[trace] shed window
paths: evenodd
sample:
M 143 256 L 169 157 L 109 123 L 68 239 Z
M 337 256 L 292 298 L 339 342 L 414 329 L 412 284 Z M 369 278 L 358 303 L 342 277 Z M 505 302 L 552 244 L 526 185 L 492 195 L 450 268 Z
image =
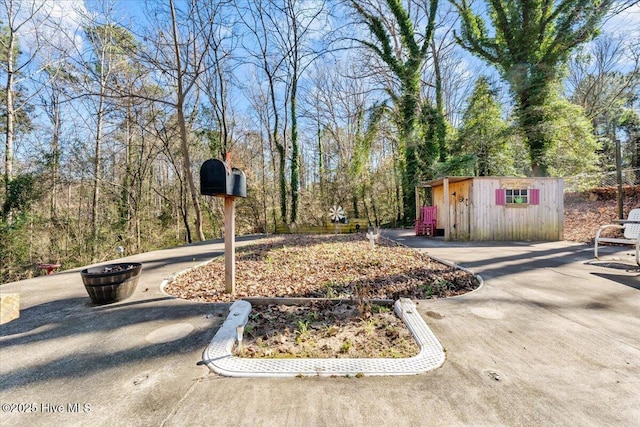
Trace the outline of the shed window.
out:
M 514 206 L 527 204 L 528 205 L 536 205 L 540 204 L 540 190 L 535 188 L 529 189 L 495 189 L 495 204 L 501 206 L 509 205 Z
M 529 204 L 529 193 L 527 189 L 506 189 L 506 195 L 505 193 L 506 198 L 505 200 L 506 204 Z

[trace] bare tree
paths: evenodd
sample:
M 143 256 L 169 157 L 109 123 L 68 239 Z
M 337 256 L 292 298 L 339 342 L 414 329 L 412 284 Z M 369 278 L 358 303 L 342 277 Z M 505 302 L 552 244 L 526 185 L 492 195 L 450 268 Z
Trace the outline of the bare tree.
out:
M 293 224 L 297 221 L 298 213 L 300 178 L 300 145 L 298 135 L 298 92 L 301 77 L 310 64 L 323 53 L 324 48 L 312 48 L 312 42 L 318 43 L 318 35 L 314 28 L 326 15 L 325 6 L 323 2 L 306 3 L 298 0 L 285 0 L 283 5 L 279 6 L 286 20 L 287 26 L 276 26 L 282 49 L 285 53 L 286 61 L 288 65 L 288 84 L 290 92 L 290 115 L 291 127 L 290 131 L 291 153 L 290 183 L 291 193 L 291 212 L 290 220 Z
M 99 230 L 101 208 L 100 207 L 101 183 L 103 172 L 103 156 L 102 152 L 105 124 L 107 118 L 109 102 L 114 95 L 112 88 L 116 87 L 114 79 L 119 69 L 125 66 L 126 62 L 125 52 L 131 49 L 131 34 L 125 29 L 113 23 L 100 25 L 93 24 L 86 27 L 85 34 L 91 46 L 90 56 L 84 64 L 84 71 L 88 79 L 92 83 L 92 87 L 87 88 L 95 99 L 95 121 L 93 169 L 93 193 L 91 209 L 91 251 L 94 262 L 98 254 Z
M 630 140 L 622 144 L 627 146 L 631 165 L 638 165 L 637 135 L 633 130 L 636 125 L 638 115 L 636 106 L 640 84 L 640 45 L 637 40 L 609 35 L 605 35 L 598 38 L 572 57 L 568 68 L 569 72 L 566 81 L 567 94 L 570 100 L 583 108 L 593 127 L 594 131 L 600 138 L 601 146 L 600 150 L 602 167 L 606 169 L 615 164 L 616 152 L 616 141 L 621 131 L 628 134 Z
M 190 151 L 192 127 L 196 117 L 197 100 L 192 98 L 198 95 L 198 83 L 205 71 L 215 37 L 215 26 L 206 20 L 192 19 L 193 16 L 198 16 L 198 9 L 209 6 L 195 0 L 187 1 L 184 10 L 176 8 L 174 0 L 169 0 L 168 11 L 162 9 L 162 5 L 149 12 L 155 27 L 144 37 L 146 44 L 141 53 L 141 60 L 148 65 L 152 77 L 156 79 L 158 87 L 167 87 L 173 89 L 160 98 L 147 94 L 146 99 L 167 105 L 174 109 L 179 129 L 185 181 L 188 187 L 188 193 L 195 212 L 195 228 L 199 240 L 204 240 L 202 212 L 194 179 Z
M 6 15 L 5 19 L 0 18 L 0 66 L 5 76 L 5 84 L 3 88 L 3 93 L 6 104 L 4 133 L 5 137 L 4 182 L 5 189 L 13 177 L 13 156 L 15 132 L 15 126 L 20 114 L 28 108 L 30 101 L 37 93 L 27 95 L 23 93 L 19 97 L 17 93 L 20 82 L 39 72 L 41 69 L 31 70 L 32 66 L 38 57 L 38 52 L 42 46 L 38 29 L 43 21 L 47 19 L 47 10 L 44 2 L 33 0 L 2 0 Z M 30 33 L 32 42 L 28 45 L 19 46 L 19 34 Z
M 46 78 L 47 82 L 42 82 L 44 89 L 41 95 L 41 103 L 52 125 L 50 150 L 47 157 L 47 165 L 50 170 L 51 189 L 50 194 L 50 213 L 52 218 L 56 219 L 58 211 L 58 201 L 57 197 L 59 180 L 60 158 L 61 149 L 60 143 L 62 124 L 62 105 L 66 97 L 63 87 L 74 79 L 70 74 L 62 73 L 60 67 L 50 68 L 45 70 Z
M 250 97 L 259 116 L 261 124 L 265 127 L 271 151 L 277 151 L 278 163 L 277 173 L 280 199 L 280 220 L 286 224 L 288 207 L 287 198 L 287 183 L 286 178 L 287 146 L 284 135 L 286 127 L 286 106 L 288 102 L 288 90 L 282 85 L 286 56 L 277 50 L 273 31 L 279 24 L 276 12 L 269 7 L 270 3 L 265 0 L 249 0 L 246 6 L 238 8 L 239 15 L 250 36 L 244 45 L 255 71 L 260 74 L 258 78 L 265 78 L 265 87 L 258 85 L 258 87 L 249 86 Z M 275 169 L 275 159 L 272 155 L 273 164 Z
M 152 123 L 156 128 L 154 133 L 158 139 L 161 153 L 169 167 L 172 171 L 177 181 L 177 189 L 178 193 L 177 201 L 167 195 L 168 179 L 166 179 L 162 186 L 158 186 L 154 187 L 154 191 L 166 202 L 174 207 L 185 229 L 187 242 L 192 242 L 191 232 L 191 228 L 189 224 L 188 211 L 189 204 L 187 195 L 189 191 L 184 177 L 185 169 L 181 163 L 184 162 L 184 158 L 181 154 L 181 147 L 177 149 L 172 142 L 179 138 L 179 132 L 177 124 L 173 121 L 167 120 L 157 120 Z
M 640 45 L 636 44 L 636 48 L 625 38 L 606 35 L 596 39 L 588 46 L 572 57 L 568 67 L 569 73 L 566 80 L 567 91 L 573 102 L 583 107 L 588 118 L 593 120 L 615 107 L 617 103 L 623 102 L 634 96 L 634 91 L 640 84 Z
M 307 96 L 305 102 L 307 106 L 306 115 L 313 117 L 315 129 L 318 135 L 315 149 L 317 170 L 321 196 L 318 200 L 324 208 L 331 205 L 351 202 L 353 206 L 353 215 L 359 216 L 358 201 L 360 197 L 357 190 L 365 172 L 368 156 L 366 150 L 362 151 L 360 146 L 364 123 L 364 115 L 368 105 L 373 103 L 366 80 L 350 78 L 355 70 L 348 59 L 344 57 L 345 61 L 331 67 L 324 65 L 315 66 L 310 76 L 314 87 Z
M 199 8 L 194 18 L 202 22 L 202 26 L 211 26 L 211 48 L 208 53 L 207 64 L 200 85 L 206 97 L 202 110 L 201 119 L 205 124 L 205 136 L 210 145 L 211 155 L 226 158 L 227 153 L 232 151 L 233 135 L 235 124 L 235 115 L 232 94 L 234 82 L 233 68 L 235 64 L 233 55 L 238 43 L 238 36 L 235 32 L 235 17 L 227 8 L 231 5 L 231 1 L 221 1 L 206 7 Z

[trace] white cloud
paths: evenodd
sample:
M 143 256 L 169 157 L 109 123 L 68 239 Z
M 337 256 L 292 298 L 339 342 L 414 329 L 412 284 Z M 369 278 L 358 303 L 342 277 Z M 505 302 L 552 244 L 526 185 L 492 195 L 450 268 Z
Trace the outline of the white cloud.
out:
M 53 48 L 57 48 L 66 51 L 72 50 L 80 51 L 83 43 L 81 25 L 83 18 L 87 16 L 87 12 L 82 2 L 68 1 L 58 1 L 54 2 L 47 2 L 49 19 L 52 24 L 44 30 L 45 36 Z
M 602 30 L 606 33 L 610 33 L 616 35 L 623 35 L 628 38 L 636 38 L 640 37 L 640 2 L 637 2 L 632 6 L 621 12 L 608 18 L 603 25 Z
M 81 47 L 82 41 L 80 26 L 82 15 L 87 13 L 83 3 L 74 1 L 26 0 L 13 0 L 13 17 L 7 17 L 6 22 L 13 21 L 13 28 L 18 28 L 17 33 L 21 51 L 25 57 L 39 56 L 39 63 L 45 63 L 54 60 L 59 56 L 58 51 L 72 51 Z M 5 15 L 9 10 L 5 10 Z

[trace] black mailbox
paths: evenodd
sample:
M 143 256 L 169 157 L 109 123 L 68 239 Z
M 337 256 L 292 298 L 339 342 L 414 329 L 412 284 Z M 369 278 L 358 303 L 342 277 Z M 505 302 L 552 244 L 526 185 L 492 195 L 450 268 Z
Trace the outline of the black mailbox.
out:
M 241 170 L 236 168 L 232 168 L 232 173 L 230 179 L 227 184 L 227 194 L 237 197 L 241 197 L 245 198 L 247 196 L 246 189 L 246 177 L 245 173 Z
M 202 195 L 225 196 L 227 193 L 227 169 L 225 163 L 216 159 L 209 159 L 203 163 L 200 169 L 200 191 Z
M 200 169 L 200 191 L 202 195 L 225 196 L 246 197 L 246 175 L 239 169 L 235 168 L 229 169 L 225 162 L 215 159 L 209 159 L 203 163 Z

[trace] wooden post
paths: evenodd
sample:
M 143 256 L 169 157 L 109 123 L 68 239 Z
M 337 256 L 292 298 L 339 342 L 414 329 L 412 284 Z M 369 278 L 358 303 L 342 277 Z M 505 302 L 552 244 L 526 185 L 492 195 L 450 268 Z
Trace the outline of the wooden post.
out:
M 415 222 L 419 221 L 420 217 L 420 205 L 419 188 L 419 184 L 414 187 L 415 205 Z
M 224 238 L 225 242 L 225 292 L 233 294 L 235 293 L 235 208 L 234 197 L 230 196 L 226 196 L 224 199 L 224 214 L 225 234 Z
M 617 187 L 618 185 L 617 194 L 617 203 L 618 219 L 624 219 L 623 210 L 623 195 L 622 172 L 622 164 L 621 145 L 620 141 L 614 133 L 615 146 L 616 152 L 616 167 Z
M 451 196 L 449 193 L 449 180 L 447 176 L 443 180 L 444 204 L 444 210 L 443 214 L 444 222 L 444 238 L 446 241 L 450 240 L 450 230 L 451 226 L 450 209 L 450 200 Z

